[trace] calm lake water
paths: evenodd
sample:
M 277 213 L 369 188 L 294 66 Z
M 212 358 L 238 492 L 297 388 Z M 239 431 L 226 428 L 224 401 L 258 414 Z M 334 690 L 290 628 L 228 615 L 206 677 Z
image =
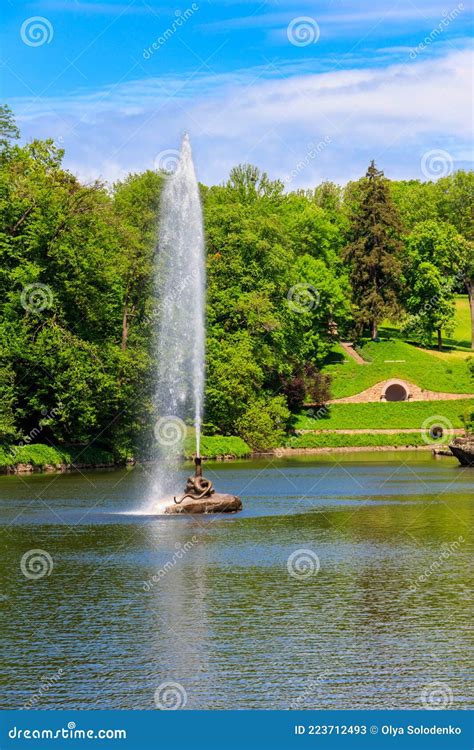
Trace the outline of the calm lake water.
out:
M 1 571 L 0 586 L 1 635 L 0 704 L 2 708 L 154 709 L 156 689 L 165 682 L 179 683 L 189 709 L 394 708 L 424 708 L 423 700 L 436 701 L 440 690 L 444 707 L 471 708 L 469 665 L 473 662 L 468 630 L 472 622 L 470 603 L 474 469 L 461 469 L 453 459 L 434 460 L 428 453 L 374 453 L 207 465 L 205 470 L 219 490 L 241 495 L 245 509 L 240 515 L 211 517 L 148 517 L 126 514 L 142 505 L 147 494 L 148 470 L 138 467 L 127 471 L 0 478 Z M 35 548 L 49 553 L 48 574 L 34 580 L 21 573 L 21 558 Z

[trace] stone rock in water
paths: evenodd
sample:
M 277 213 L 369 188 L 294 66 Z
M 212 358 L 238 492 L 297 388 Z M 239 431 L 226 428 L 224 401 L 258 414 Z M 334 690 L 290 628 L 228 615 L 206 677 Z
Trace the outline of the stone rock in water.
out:
M 450 449 L 453 455 L 460 461 L 461 465 L 474 467 L 474 435 L 467 435 L 467 436 L 456 438 L 449 446 Z
M 228 494 L 213 493 L 212 495 L 201 498 L 186 497 L 181 503 L 174 503 L 166 507 L 165 514 L 171 514 L 224 513 L 233 513 L 242 510 L 242 503 L 239 497 Z

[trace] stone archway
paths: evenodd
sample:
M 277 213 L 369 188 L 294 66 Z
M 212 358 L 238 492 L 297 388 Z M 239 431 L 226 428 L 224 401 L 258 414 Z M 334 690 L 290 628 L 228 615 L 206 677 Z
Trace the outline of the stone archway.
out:
M 402 381 L 396 380 L 391 380 L 386 383 L 381 398 L 383 401 L 394 402 L 409 401 L 411 395 L 407 384 Z
M 363 391 L 350 396 L 329 400 L 327 404 L 338 403 L 359 403 L 402 402 L 436 401 L 441 400 L 470 399 L 474 399 L 474 394 L 469 393 L 448 393 L 431 391 L 422 389 L 416 384 L 397 378 L 393 378 L 378 382 Z

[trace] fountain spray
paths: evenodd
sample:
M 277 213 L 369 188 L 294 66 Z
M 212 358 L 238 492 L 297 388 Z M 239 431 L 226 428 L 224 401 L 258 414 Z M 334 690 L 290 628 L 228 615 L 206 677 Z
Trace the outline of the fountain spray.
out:
M 202 476 L 201 455 L 201 441 L 205 354 L 205 276 L 204 233 L 199 188 L 194 168 L 189 138 L 186 133 L 182 141 L 179 160 L 175 171 L 167 177 L 162 198 L 159 239 L 155 275 L 156 294 L 159 301 L 159 324 L 157 330 L 157 380 L 155 405 L 161 427 L 156 435 L 160 454 L 158 464 L 155 497 L 171 496 L 176 502 L 164 512 L 212 512 L 214 508 L 234 510 L 241 508 L 240 499 L 227 495 L 215 495 L 211 482 Z M 176 496 L 179 468 L 186 431 L 185 421 L 194 422 L 196 440 L 195 449 L 195 475 L 188 478 L 184 494 Z

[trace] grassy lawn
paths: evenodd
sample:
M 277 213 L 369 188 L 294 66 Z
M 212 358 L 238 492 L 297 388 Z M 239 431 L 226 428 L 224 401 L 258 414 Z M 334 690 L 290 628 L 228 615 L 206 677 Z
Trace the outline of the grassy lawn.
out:
M 450 349 L 459 350 L 468 352 L 471 348 L 471 328 L 469 302 L 467 295 L 457 295 L 455 302 L 456 309 L 454 330 L 451 336 L 443 335 L 443 348 Z M 379 330 L 382 338 L 395 338 L 404 339 L 396 322 L 390 321 L 384 321 Z
M 360 435 L 316 434 L 306 434 L 290 438 L 287 442 L 287 447 L 298 448 L 351 447 L 403 446 L 417 446 L 426 444 L 421 435 L 414 433 L 401 433 L 393 435 L 378 435 L 364 434 Z M 440 446 L 444 442 L 440 440 Z
M 461 415 L 474 407 L 471 399 L 457 401 L 407 402 L 396 403 L 334 404 L 328 406 L 328 415 L 318 419 L 308 415 L 308 409 L 296 416 L 295 429 L 317 430 L 334 429 L 406 429 L 421 428 L 424 421 L 430 417 L 439 416 L 449 421 L 455 429 L 462 427 Z M 370 436 L 378 441 L 381 435 Z M 375 442 L 374 444 L 384 444 Z
M 339 345 L 335 346 L 323 370 L 332 376 L 332 398 L 339 398 L 356 394 L 380 381 L 390 378 L 398 378 L 405 379 L 425 389 L 450 393 L 474 393 L 474 386 L 467 364 L 468 352 L 460 352 L 446 353 L 442 356 L 436 356 L 435 352 L 423 350 L 399 339 L 391 339 L 378 342 L 369 341 L 357 350 L 369 364 L 359 365 L 350 358 L 346 357 Z
M 463 295 L 458 295 L 456 299 L 456 316 L 455 327 L 451 338 L 446 338 L 445 344 L 449 346 L 455 346 L 469 349 L 471 346 L 471 326 L 469 302 L 467 296 Z
M 239 437 L 233 436 L 204 436 L 201 440 L 201 453 L 204 458 L 215 458 L 219 456 L 229 455 L 239 458 L 247 456 L 251 454 L 251 450 L 244 440 Z M 194 435 L 188 434 L 185 441 L 184 452 L 187 459 L 192 458 L 195 452 L 195 444 Z

